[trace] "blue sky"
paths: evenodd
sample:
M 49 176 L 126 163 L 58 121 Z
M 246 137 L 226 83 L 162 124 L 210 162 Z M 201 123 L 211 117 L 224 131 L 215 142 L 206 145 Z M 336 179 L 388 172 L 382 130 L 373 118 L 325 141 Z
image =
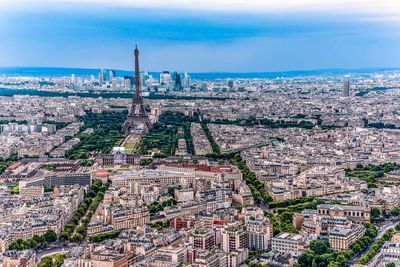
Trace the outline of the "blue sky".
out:
M 400 0 L 354 0 L 350 1 L 342 0 L 282 0 L 278 1 L 266 0 L 173 0 L 169 1 L 121 0 L 108 1 L 102 0 L 46 0 L 2 0 L 0 4 L 0 66 L 35 66 L 131 69 L 133 64 L 132 50 L 136 39 L 140 45 L 142 69 L 151 71 L 172 70 L 195 72 L 227 71 L 232 72 L 251 72 L 340 68 L 390 67 L 400 67 Z

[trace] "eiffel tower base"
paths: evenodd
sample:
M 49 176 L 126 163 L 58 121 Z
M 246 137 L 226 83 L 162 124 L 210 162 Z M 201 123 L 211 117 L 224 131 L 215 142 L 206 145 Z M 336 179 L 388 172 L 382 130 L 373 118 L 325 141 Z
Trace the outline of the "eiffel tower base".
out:
M 128 116 L 127 120 L 126 120 L 122 129 L 123 132 L 134 133 L 145 133 L 149 131 L 152 127 L 151 123 L 148 117 L 146 116 Z

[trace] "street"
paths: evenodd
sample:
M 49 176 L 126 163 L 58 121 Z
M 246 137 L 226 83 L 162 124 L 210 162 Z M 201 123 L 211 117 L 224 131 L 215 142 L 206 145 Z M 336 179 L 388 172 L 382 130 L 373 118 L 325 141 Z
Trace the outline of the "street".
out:
M 353 256 L 346 266 L 351 266 L 366 252 L 367 252 L 375 241 L 384 235 L 385 232 L 390 229 L 395 227 L 399 222 L 400 224 L 400 218 L 396 217 L 397 218 L 387 220 L 382 223 L 378 226 L 378 234 L 368 246 L 364 249 L 358 253 Z

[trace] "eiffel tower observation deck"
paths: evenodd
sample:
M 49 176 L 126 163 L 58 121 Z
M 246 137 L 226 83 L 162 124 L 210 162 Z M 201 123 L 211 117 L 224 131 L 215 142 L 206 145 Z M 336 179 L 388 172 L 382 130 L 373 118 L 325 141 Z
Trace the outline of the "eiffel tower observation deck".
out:
M 122 129 L 123 132 L 134 133 L 141 133 L 149 131 L 152 126 L 148 116 L 145 109 L 141 92 L 140 72 L 139 67 L 139 51 L 136 44 L 134 52 L 135 60 L 135 88 L 131 108 L 128 115 L 126 120 Z

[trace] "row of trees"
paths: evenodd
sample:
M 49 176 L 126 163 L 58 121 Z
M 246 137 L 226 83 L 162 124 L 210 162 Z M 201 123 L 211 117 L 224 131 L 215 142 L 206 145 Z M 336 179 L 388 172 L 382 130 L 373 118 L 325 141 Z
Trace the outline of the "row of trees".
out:
M 170 155 L 174 155 L 176 149 L 179 136 L 177 132 L 179 127 L 183 127 L 184 135 L 189 153 L 193 150 L 193 145 L 192 138 L 190 132 L 190 123 L 199 120 L 197 115 L 193 116 L 187 116 L 180 112 L 165 111 L 161 114 L 159 118 L 157 123 L 154 124 L 152 129 L 142 137 L 139 143 L 139 153 L 144 154 L 148 154 L 149 149 L 158 149 L 161 151 L 153 156 L 157 157 L 165 157 Z
M 213 153 L 205 155 L 208 157 L 216 160 L 220 159 L 227 160 L 231 160 L 239 153 L 240 156 L 240 152 L 236 152 L 224 153 L 221 152 L 219 147 L 211 133 L 205 121 L 204 120 L 201 124 L 203 130 L 212 148 L 213 152 Z
M 82 131 L 88 128 L 92 128 L 94 132 L 91 134 L 81 132 L 78 136 L 81 142 L 66 152 L 66 157 L 73 159 L 88 159 L 91 152 L 109 153 L 113 147 L 121 141 L 125 137 L 125 133 L 121 133 L 121 128 L 126 118 L 127 112 L 110 112 L 94 113 L 88 110 L 86 114 L 79 119 L 84 122 L 84 126 L 81 129 Z
M 383 91 L 391 89 L 394 89 L 390 87 L 375 87 L 373 88 L 367 89 L 360 91 L 354 95 L 357 96 L 363 96 L 369 93 L 369 92 L 376 91 Z
M 212 121 L 206 121 L 209 122 L 219 124 L 241 125 L 242 126 L 251 126 L 260 125 L 265 126 L 271 128 L 294 128 L 292 127 L 300 128 L 311 129 L 315 126 L 312 122 L 304 120 L 298 121 L 279 120 L 263 119 L 250 118 L 248 119 L 241 120 L 237 120 L 217 119 Z
M 221 155 L 221 152 L 219 147 L 212 135 L 210 130 L 205 122 L 203 122 L 202 121 L 201 126 L 210 144 L 213 151 L 213 154 L 220 155 Z
M 354 255 L 365 249 L 377 235 L 377 231 L 376 227 L 372 224 L 365 224 L 366 230 L 364 236 L 353 243 L 350 247 L 351 248 L 338 252 L 333 251 L 330 247 L 329 242 L 320 240 L 315 240 L 310 243 L 309 249 L 299 256 L 298 260 L 298 264 L 302 267 L 316 266 L 317 267 L 338 267 L 345 266 Z
M 270 202 L 269 205 L 270 208 L 282 208 L 298 204 L 314 201 L 313 200 L 316 198 L 313 196 L 309 197 L 302 197 L 294 199 L 290 199 L 278 201 Z
M 183 123 L 184 137 L 186 142 L 187 150 L 188 154 L 194 155 L 194 146 L 192 137 L 191 132 L 191 122 L 186 121 Z
M 88 212 L 87 212 L 85 217 L 82 221 L 80 225 L 77 227 L 75 232 L 70 239 L 70 241 L 74 243 L 78 243 L 82 241 L 86 235 L 88 226 L 93 215 L 96 211 L 98 206 L 102 201 L 104 197 L 104 192 L 102 191 L 97 194 L 90 207 Z
M 45 234 L 39 236 L 35 236 L 31 239 L 17 239 L 17 240 L 10 243 L 9 248 L 11 250 L 17 250 L 36 249 L 40 248 L 42 249 L 46 247 L 47 247 L 48 243 L 56 242 L 57 238 L 57 237 L 56 233 L 52 230 L 48 230 Z
M 105 240 L 112 239 L 114 239 L 118 237 L 121 231 L 119 230 L 114 230 L 109 232 L 96 235 L 90 236 L 89 238 L 90 242 L 99 243 Z
M 0 120 L 0 124 L 5 124 L 12 123 L 23 124 L 25 125 L 29 123 L 27 120 L 20 120 L 22 121 L 18 120 L 19 121 L 15 120 Z
M 153 161 L 153 159 L 151 158 L 144 158 L 146 159 L 141 159 L 139 163 L 142 167 L 143 166 L 150 165 Z
M 231 160 L 230 159 L 231 164 L 236 165 L 242 173 L 244 179 L 246 183 L 249 187 L 255 200 L 257 203 L 261 203 L 263 201 L 267 203 L 271 202 L 272 198 L 265 189 L 264 184 L 260 182 L 261 181 L 257 178 L 255 173 L 250 170 L 246 163 L 242 158 L 240 154 L 241 153 L 236 153 Z
M 108 188 L 111 183 L 109 182 L 104 184 L 99 180 L 95 180 L 86 195 L 84 201 L 80 205 L 69 222 L 60 236 L 60 240 L 65 241 L 69 240 L 72 242 L 80 242 L 86 234 L 88 225 L 90 220 L 104 196 L 104 193 Z M 85 219 L 81 220 L 85 215 Z
M 368 264 L 369 261 L 373 259 L 378 252 L 382 246 L 385 242 L 390 240 L 393 235 L 396 231 L 395 229 L 389 229 L 384 233 L 382 237 L 376 240 L 367 252 L 362 255 L 357 261 L 358 264 L 362 264 L 364 265 Z
M 375 179 L 383 177 L 385 173 L 387 173 L 399 168 L 400 166 L 395 163 L 389 162 L 390 163 L 386 163 L 378 165 L 374 165 L 370 164 L 365 166 L 361 165 L 357 165 L 357 167 L 353 169 L 346 169 L 346 175 L 350 177 L 356 177 L 361 179 L 367 182 L 368 183 L 368 187 L 376 187 L 377 180 Z
M 69 222 L 65 227 L 64 231 L 62 232 L 60 236 L 60 240 L 65 241 L 66 241 L 73 237 L 75 230 L 80 222 L 81 218 L 86 214 L 93 200 L 91 197 L 86 197 L 75 212 L 73 216 Z
M 325 202 L 321 200 L 312 200 L 312 201 L 301 203 L 286 207 L 287 208 L 279 208 L 276 210 L 278 214 L 281 214 L 285 212 L 299 212 L 305 209 L 316 209 L 318 205 L 322 204 Z
M 93 201 L 85 218 L 85 219 L 82 220 L 81 225 L 77 227 L 76 232 L 71 238 L 70 241 L 75 243 L 79 243 L 83 240 L 87 233 L 88 224 L 89 224 L 93 215 L 96 211 L 99 205 L 103 200 L 105 191 L 106 191 L 111 184 L 111 181 L 108 181 L 105 185 L 103 184 L 100 189 Z
M 369 128 L 384 129 L 398 129 L 398 127 L 397 127 L 393 124 L 387 124 L 379 122 L 375 123 L 368 123 L 368 121 L 365 125 L 365 127 Z

